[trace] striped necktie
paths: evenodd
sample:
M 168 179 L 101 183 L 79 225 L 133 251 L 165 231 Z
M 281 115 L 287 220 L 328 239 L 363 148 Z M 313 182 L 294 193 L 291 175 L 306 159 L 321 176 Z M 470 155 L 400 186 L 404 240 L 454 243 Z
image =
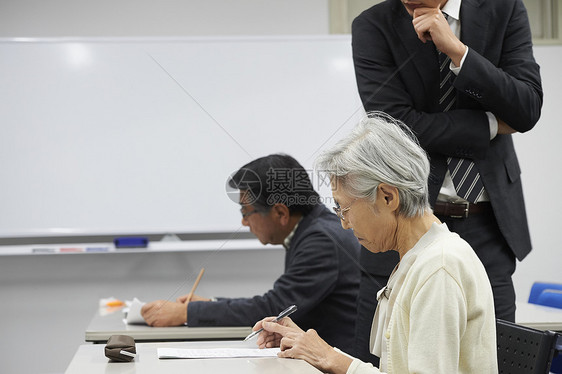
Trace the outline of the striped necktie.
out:
M 447 163 L 457 195 L 474 204 L 484 191 L 484 187 L 475 163 L 469 159 L 453 157 L 448 157 Z M 456 91 L 453 86 L 452 82 L 455 76 L 449 68 L 450 60 L 449 56 L 437 50 L 438 54 L 440 74 L 440 93 L 439 108 L 443 113 L 453 108 L 456 101 Z M 444 16 L 448 19 L 448 15 Z

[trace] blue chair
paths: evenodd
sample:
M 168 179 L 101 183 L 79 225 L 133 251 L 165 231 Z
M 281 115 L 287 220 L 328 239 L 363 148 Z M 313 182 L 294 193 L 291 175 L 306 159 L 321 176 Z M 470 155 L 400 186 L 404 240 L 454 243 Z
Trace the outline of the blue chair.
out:
M 558 354 L 554 356 L 551 365 L 550 372 L 556 374 L 562 374 L 562 337 L 559 337 L 558 340 L 556 348 Z
M 531 290 L 528 301 L 529 303 L 538 304 L 538 300 L 541 293 L 545 290 L 558 290 L 562 291 L 562 284 L 556 283 L 535 282 L 532 287 Z
M 562 309 L 562 290 L 545 289 L 541 293 L 538 298 L 536 304 L 548 306 Z
M 561 356 L 560 353 L 558 355 L 554 357 L 551 364 L 550 373 L 558 374 L 562 373 L 562 354 Z M 562 347 L 559 348 L 562 349 Z

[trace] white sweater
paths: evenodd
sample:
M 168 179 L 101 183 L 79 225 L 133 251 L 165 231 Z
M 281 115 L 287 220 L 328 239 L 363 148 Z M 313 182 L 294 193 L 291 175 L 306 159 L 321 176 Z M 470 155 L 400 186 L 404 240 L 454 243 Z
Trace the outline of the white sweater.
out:
M 446 374 L 463 373 L 498 374 L 497 361 L 495 320 L 492 290 L 484 267 L 470 246 L 455 233 L 451 233 L 445 224 L 435 224 L 402 259 L 398 268 L 389 281 L 389 285 L 394 283 L 389 296 L 388 307 L 383 331 L 379 332 L 382 344 L 381 370 L 355 358 L 348 369 L 347 374 L 382 373 L 396 374 L 411 373 L 441 373 Z M 376 338 L 371 335 L 371 347 Z M 379 322 L 373 321 L 374 327 Z

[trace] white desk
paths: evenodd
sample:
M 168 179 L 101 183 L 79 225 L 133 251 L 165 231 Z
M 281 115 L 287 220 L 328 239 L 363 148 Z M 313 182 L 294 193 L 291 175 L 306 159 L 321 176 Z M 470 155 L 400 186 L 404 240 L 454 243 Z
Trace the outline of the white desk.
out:
M 152 327 L 145 325 L 128 325 L 123 322 L 123 311 L 119 309 L 114 312 L 109 314 L 103 315 L 98 311 L 85 331 L 85 341 L 89 342 L 104 343 L 108 340 L 111 335 L 128 335 L 132 337 L 137 341 L 149 341 L 153 342 L 160 341 L 195 340 L 213 340 L 244 339 L 251 331 L 251 327 L 189 327 L 185 326 L 169 327 Z
M 518 302 L 516 305 L 516 323 L 529 327 L 541 330 L 545 330 L 562 331 L 562 309 L 527 303 L 525 302 Z
M 136 343 L 137 357 L 131 362 L 126 363 L 118 362 L 111 362 L 104 355 L 104 345 L 100 344 L 86 345 L 81 345 L 66 370 L 65 374 L 142 374 L 165 373 L 169 374 L 180 373 L 215 374 L 219 373 L 240 374 L 289 374 L 293 373 L 306 374 L 317 374 L 321 372 L 302 360 L 275 358 L 244 358 L 222 359 L 170 359 L 160 360 L 157 356 L 157 347 L 179 348 L 250 347 L 255 347 L 255 341 L 248 346 L 248 342 L 215 341 L 213 342 L 192 342 Z

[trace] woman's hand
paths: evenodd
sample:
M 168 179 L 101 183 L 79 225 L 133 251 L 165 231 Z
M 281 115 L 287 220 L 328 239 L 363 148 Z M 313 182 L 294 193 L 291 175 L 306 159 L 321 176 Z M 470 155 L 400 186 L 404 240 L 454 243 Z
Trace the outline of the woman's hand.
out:
M 260 348 L 271 347 L 280 347 L 281 351 L 278 357 L 302 359 L 324 372 L 337 373 L 345 373 L 352 360 L 348 357 L 337 352 L 320 337 L 315 330 L 311 329 L 305 332 L 301 329 L 288 317 L 284 318 L 278 322 L 272 322 L 275 317 L 269 317 L 259 322 L 254 326 L 254 330 L 264 327 L 264 331 L 259 335 L 257 343 Z
M 262 320 L 257 322 L 253 327 L 253 331 L 257 331 L 263 327 L 265 331 L 263 331 L 258 335 L 257 344 L 259 348 L 268 348 L 279 347 L 281 340 L 283 336 L 277 333 L 268 331 L 264 326 L 265 323 L 269 323 L 283 326 L 288 328 L 295 331 L 305 332 L 297 326 L 289 317 L 282 318 L 279 322 L 272 322 L 277 317 L 267 317 Z

